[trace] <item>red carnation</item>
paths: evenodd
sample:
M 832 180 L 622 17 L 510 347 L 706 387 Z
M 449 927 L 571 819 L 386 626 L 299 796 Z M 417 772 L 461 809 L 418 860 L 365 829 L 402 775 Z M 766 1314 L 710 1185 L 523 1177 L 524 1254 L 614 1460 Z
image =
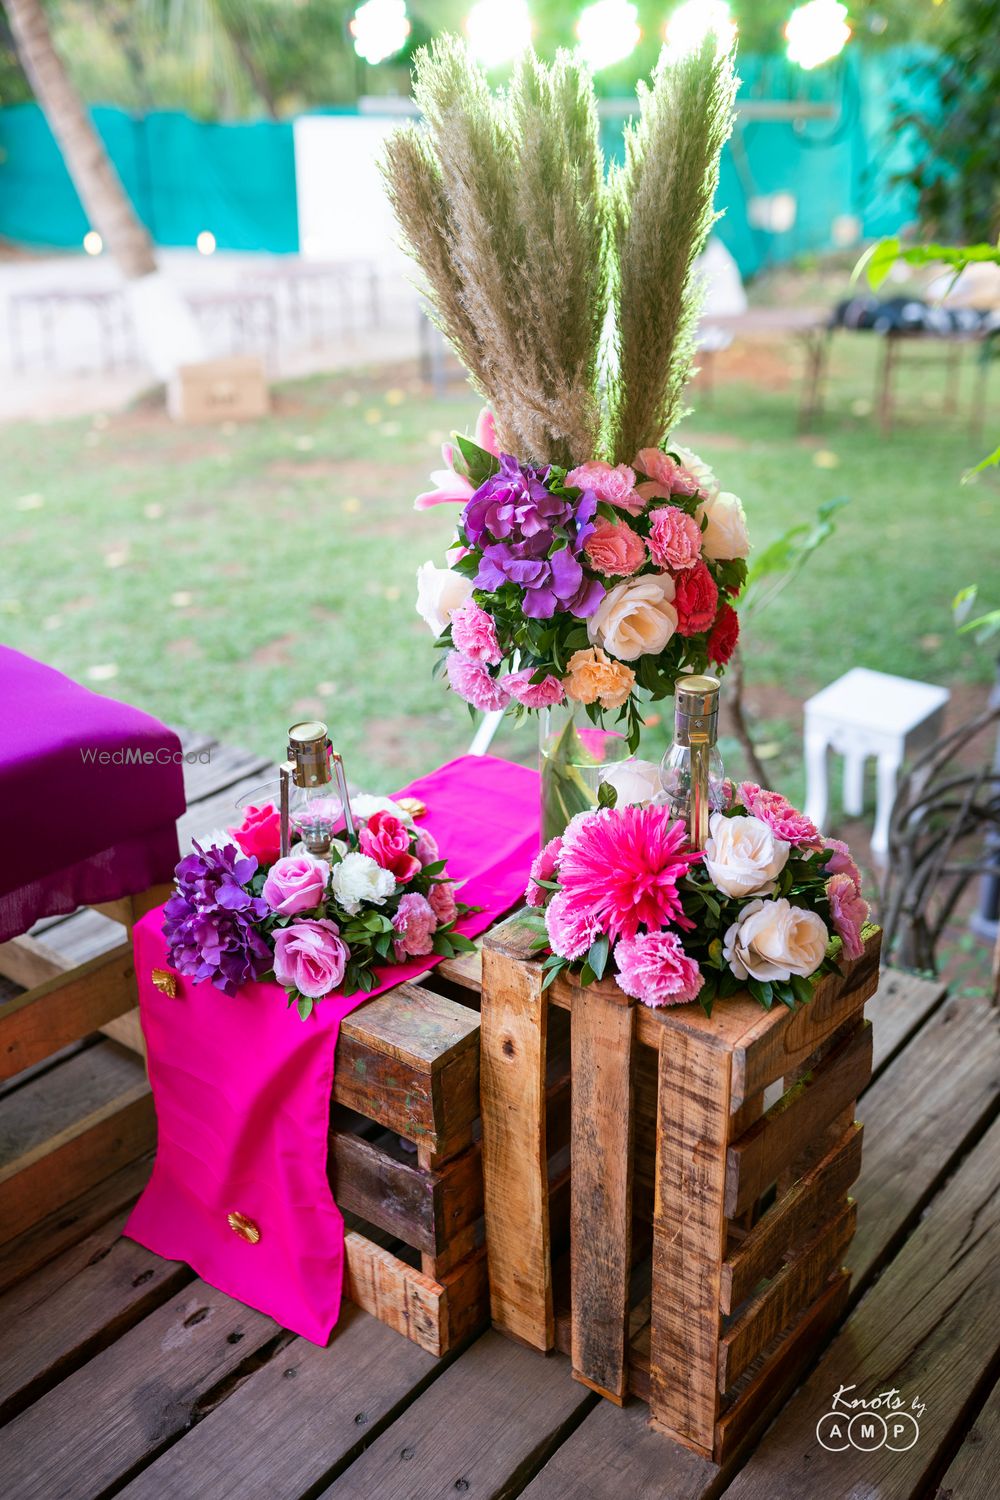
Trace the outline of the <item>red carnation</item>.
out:
M 678 618 L 677 632 L 681 635 L 687 637 L 703 633 L 712 627 L 718 603 L 718 588 L 704 561 L 699 561 L 693 567 L 682 572 L 675 579 L 675 594 L 673 602 Z
M 728 604 L 723 604 L 708 640 L 707 649 L 709 659 L 722 666 L 726 665 L 733 655 L 739 636 L 739 620 L 737 612 Z

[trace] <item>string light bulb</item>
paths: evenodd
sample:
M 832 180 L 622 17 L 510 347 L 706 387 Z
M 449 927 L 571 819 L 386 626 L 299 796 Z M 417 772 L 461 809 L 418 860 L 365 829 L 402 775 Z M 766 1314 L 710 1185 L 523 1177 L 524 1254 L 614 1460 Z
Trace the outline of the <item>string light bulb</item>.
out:
M 90 230 L 83 237 L 83 247 L 86 253 L 91 256 L 97 256 L 101 254 L 103 249 L 103 241 L 101 235 L 95 230 Z
M 576 29 L 581 54 L 591 70 L 595 72 L 618 63 L 630 55 L 641 38 L 636 5 L 629 0 L 597 0 L 581 13 Z
M 209 230 L 201 230 L 196 237 L 196 247 L 199 253 L 204 256 L 208 256 L 214 253 L 217 247 L 217 243 L 215 235 Z
M 699 51 L 707 35 L 714 34 L 717 39 L 717 52 L 719 56 L 731 50 L 736 38 L 738 29 L 727 0 L 685 0 L 668 19 L 665 30 L 665 38 L 671 52 L 680 57 Z
M 488 67 L 498 67 L 516 57 L 531 44 L 531 21 L 526 0 L 478 0 L 471 8 L 466 21 L 466 31 L 471 52 Z
M 852 33 L 847 21 L 847 7 L 838 0 L 809 0 L 793 11 L 784 29 L 788 60 L 806 70 L 812 70 L 835 58 L 842 52 Z
M 375 65 L 398 53 L 404 46 L 411 30 L 404 0 L 367 0 L 359 6 L 349 24 L 349 28 L 357 55 L 370 65 Z

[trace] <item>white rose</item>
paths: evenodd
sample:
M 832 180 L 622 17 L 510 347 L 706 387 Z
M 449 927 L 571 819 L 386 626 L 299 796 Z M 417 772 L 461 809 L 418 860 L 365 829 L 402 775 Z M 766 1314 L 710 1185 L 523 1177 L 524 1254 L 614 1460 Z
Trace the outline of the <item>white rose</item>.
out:
M 707 516 L 707 526 L 703 529 L 702 548 L 705 556 L 712 560 L 721 561 L 746 558 L 749 554 L 750 544 L 745 514 L 742 503 L 736 495 L 729 492 L 719 492 L 697 507 L 696 518 L 700 525 Z
M 716 887 L 732 898 L 771 894 L 775 887 L 775 881 L 787 862 L 790 844 L 776 837 L 768 825 L 758 818 L 747 816 L 726 817 L 716 812 L 710 819 L 710 836 L 705 844 L 704 865 Z
M 824 958 L 829 938 L 826 926 L 816 913 L 793 905 L 785 898 L 775 900 L 760 900 L 750 903 L 724 936 L 723 953 L 733 974 L 741 981 L 751 977 L 763 982 L 788 980 L 792 975 L 807 977 L 814 973 Z
M 659 654 L 677 629 L 677 614 L 672 602 L 675 592 L 674 582 L 669 574 L 655 574 L 628 579 L 607 591 L 596 613 L 588 620 L 588 635 L 591 643 L 600 646 L 622 661 L 630 661 L 647 654 Z
M 601 772 L 600 781 L 612 786 L 617 792 L 617 808 L 648 803 L 661 789 L 658 767 L 652 762 L 639 759 L 629 759 L 609 765 Z
M 353 797 L 351 801 L 352 811 L 357 822 L 367 822 L 376 812 L 381 811 L 389 813 L 410 828 L 415 827 L 412 815 L 401 807 L 389 797 L 360 793 Z
M 369 855 L 357 851 L 348 853 L 334 868 L 331 883 L 334 896 L 339 905 L 350 915 L 356 914 L 364 901 L 380 907 L 396 890 L 396 880 L 392 873 L 382 868 Z
M 197 842 L 205 852 L 213 847 L 223 852 L 228 846 L 236 849 L 241 858 L 242 851 L 234 838 L 223 828 L 217 828 L 203 836 L 198 836 Z M 192 838 L 192 847 L 196 841 Z
M 451 569 L 438 568 L 431 561 L 427 561 L 418 569 L 416 609 L 435 636 L 440 636 L 450 622 L 452 614 L 471 596 L 473 586 L 471 581 Z
M 692 474 L 697 481 L 701 492 L 709 496 L 716 496 L 719 491 L 719 483 L 712 468 L 693 451 L 683 447 L 677 446 L 672 451 L 676 453 L 684 467 Z

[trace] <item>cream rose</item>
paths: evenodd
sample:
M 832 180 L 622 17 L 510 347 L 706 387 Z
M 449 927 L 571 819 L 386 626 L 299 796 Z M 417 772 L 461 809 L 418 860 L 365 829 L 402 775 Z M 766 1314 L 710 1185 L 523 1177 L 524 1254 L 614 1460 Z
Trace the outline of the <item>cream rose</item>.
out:
M 655 763 L 639 759 L 628 759 L 621 762 L 610 764 L 600 773 L 600 781 L 612 786 L 617 794 L 616 806 L 620 808 L 649 803 L 661 790 L 659 771 Z
M 718 492 L 696 508 L 696 518 L 700 524 L 707 518 L 702 537 L 702 548 L 705 556 L 712 560 L 722 561 L 745 558 L 749 555 L 750 543 L 743 504 L 736 495 L 729 492 Z
M 716 887 L 731 897 L 739 899 L 749 896 L 770 895 L 775 887 L 775 881 L 787 862 L 790 844 L 776 837 L 768 825 L 760 819 L 748 816 L 727 817 L 716 812 L 710 819 L 710 836 L 705 845 L 704 865 Z
M 720 486 L 713 470 L 707 463 L 691 450 L 684 447 L 677 446 L 673 449 L 682 464 L 694 477 L 697 481 L 701 492 L 708 496 L 714 496 L 718 494 Z
M 762 982 L 787 980 L 793 975 L 808 977 L 814 973 L 824 958 L 829 938 L 827 927 L 816 913 L 794 906 L 785 898 L 775 900 L 757 900 L 747 905 L 738 921 L 729 928 L 724 938 L 723 955 L 736 978 L 743 980 L 752 977 Z
M 351 798 L 352 811 L 357 822 L 366 822 L 379 811 L 387 812 L 411 829 L 415 826 L 412 815 L 391 798 L 372 794 L 359 793 Z
M 621 660 L 630 661 L 647 654 L 659 654 L 677 629 L 677 614 L 672 602 L 675 591 L 673 579 L 667 574 L 655 574 L 628 579 L 609 590 L 595 613 L 588 621 L 588 634 L 591 641 L 602 647 Z
M 452 614 L 470 597 L 473 587 L 471 580 L 450 569 L 437 568 L 431 561 L 427 561 L 418 569 L 416 610 L 435 636 L 440 636 L 450 622 Z

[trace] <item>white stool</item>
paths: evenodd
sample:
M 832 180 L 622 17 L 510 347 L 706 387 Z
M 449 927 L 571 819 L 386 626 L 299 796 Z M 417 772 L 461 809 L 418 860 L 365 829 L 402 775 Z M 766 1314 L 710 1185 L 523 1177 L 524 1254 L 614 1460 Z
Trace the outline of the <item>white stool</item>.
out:
M 828 813 L 827 749 L 833 749 L 844 756 L 844 809 L 855 817 L 863 812 L 864 762 L 869 756 L 877 759 L 876 821 L 871 842 L 872 857 L 882 864 L 888 851 L 889 822 L 902 762 L 927 747 L 940 736 L 943 713 L 951 693 L 945 688 L 856 667 L 805 702 L 806 814 L 822 829 Z

